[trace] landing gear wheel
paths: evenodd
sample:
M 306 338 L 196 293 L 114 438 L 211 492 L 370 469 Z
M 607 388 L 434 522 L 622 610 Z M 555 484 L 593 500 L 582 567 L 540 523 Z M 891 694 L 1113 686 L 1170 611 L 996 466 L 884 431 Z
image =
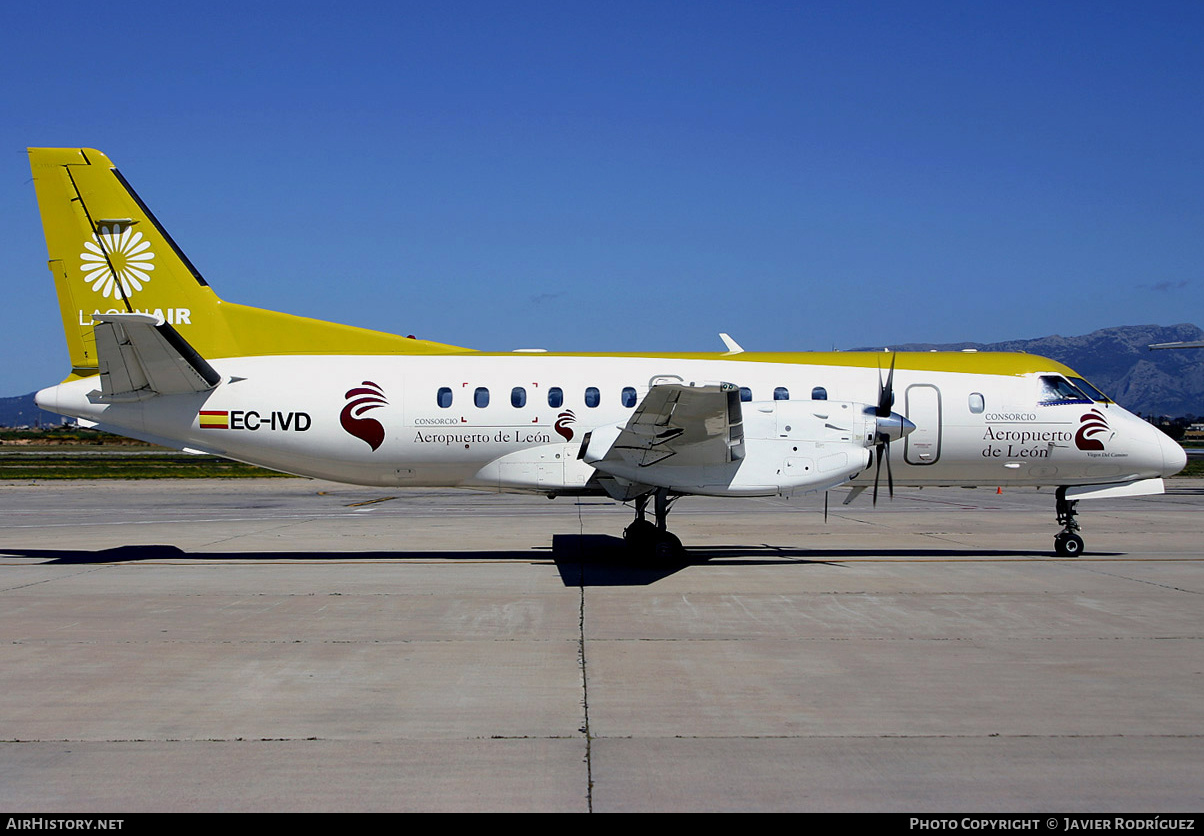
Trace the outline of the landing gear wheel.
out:
M 660 532 L 653 548 L 653 556 L 656 561 L 664 563 L 674 561 L 680 558 L 683 552 L 683 548 L 680 539 L 671 533 L 667 532 Z
M 666 529 L 666 520 L 671 506 L 677 497 L 671 496 L 666 488 L 659 488 L 654 491 L 635 498 L 636 519 L 622 532 L 629 550 L 643 560 L 651 560 L 657 563 L 671 563 L 680 560 L 684 553 L 681 541 Z M 649 499 L 655 499 L 654 509 L 655 523 L 646 519 L 645 514 Z
M 644 551 L 655 543 L 660 532 L 652 522 L 645 520 L 635 520 L 624 531 L 623 536 L 628 547 L 636 551 Z
M 1055 553 L 1060 556 L 1067 557 L 1076 557 L 1082 554 L 1084 546 L 1084 541 L 1078 534 L 1067 532 L 1062 532 L 1055 536 Z
M 1066 485 L 1056 489 L 1056 514 L 1058 523 L 1064 526 L 1062 531 L 1055 536 L 1055 552 L 1058 556 L 1069 557 L 1076 557 L 1082 554 L 1084 543 L 1082 538 L 1076 532 L 1081 529 L 1076 519 L 1077 500 L 1066 499 L 1067 489 Z

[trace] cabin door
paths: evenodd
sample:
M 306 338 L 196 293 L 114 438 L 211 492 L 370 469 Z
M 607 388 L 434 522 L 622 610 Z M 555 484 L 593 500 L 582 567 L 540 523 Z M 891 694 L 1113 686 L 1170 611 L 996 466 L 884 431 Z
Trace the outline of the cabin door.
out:
M 905 437 L 904 458 L 907 463 L 913 465 L 930 465 L 936 463 L 940 455 L 942 429 L 941 424 L 942 406 L 940 390 L 935 386 L 928 384 L 917 384 L 908 387 L 906 391 L 906 416 L 915 424 L 916 429 Z

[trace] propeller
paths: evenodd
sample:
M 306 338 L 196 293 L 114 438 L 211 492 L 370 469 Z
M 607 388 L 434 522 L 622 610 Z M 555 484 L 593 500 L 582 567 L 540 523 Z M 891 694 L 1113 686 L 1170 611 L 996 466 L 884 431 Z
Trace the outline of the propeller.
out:
M 876 457 L 876 464 L 873 491 L 873 504 L 876 505 L 883 461 L 885 460 L 889 495 L 893 500 L 893 478 L 890 461 L 890 441 L 903 437 L 915 429 L 915 425 L 905 417 L 892 411 L 894 399 L 893 386 L 893 378 L 895 367 L 895 355 L 893 352 L 886 382 L 883 384 L 880 365 L 878 370 L 879 382 L 878 404 L 873 410 L 876 420 L 874 444 Z
M 872 499 L 872 503 L 876 506 L 883 460 L 886 459 L 889 496 L 893 499 L 893 478 L 889 458 L 889 437 L 882 432 L 883 419 L 889 419 L 893 402 L 893 377 L 895 362 L 895 356 L 892 352 L 891 363 L 886 383 L 882 381 L 880 363 L 878 368 L 879 386 L 878 401 L 875 413 L 877 424 L 875 431 L 875 443 L 876 465 Z

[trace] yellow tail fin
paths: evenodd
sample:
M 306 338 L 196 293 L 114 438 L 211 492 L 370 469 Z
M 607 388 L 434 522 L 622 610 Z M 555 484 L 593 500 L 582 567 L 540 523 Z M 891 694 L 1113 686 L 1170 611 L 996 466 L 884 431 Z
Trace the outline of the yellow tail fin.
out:
M 54 278 L 74 375 L 96 374 L 97 360 L 92 314 L 142 312 L 157 315 L 170 324 L 204 357 L 298 354 L 418 354 L 463 352 L 467 349 L 223 302 L 213 291 L 106 156 L 92 149 L 30 148 L 30 160 L 49 253 L 49 266 Z

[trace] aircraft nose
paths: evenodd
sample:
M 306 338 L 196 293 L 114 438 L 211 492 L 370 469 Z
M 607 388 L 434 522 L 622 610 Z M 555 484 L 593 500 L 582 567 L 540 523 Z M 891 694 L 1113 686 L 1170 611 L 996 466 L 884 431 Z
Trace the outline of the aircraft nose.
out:
M 1186 453 L 1180 445 L 1160 430 L 1155 428 L 1158 438 L 1158 442 L 1161 449 L 1163 461 L 1163 476 L 1171 476 L 1180 471 L 1186 466 L 1187 458 Z

